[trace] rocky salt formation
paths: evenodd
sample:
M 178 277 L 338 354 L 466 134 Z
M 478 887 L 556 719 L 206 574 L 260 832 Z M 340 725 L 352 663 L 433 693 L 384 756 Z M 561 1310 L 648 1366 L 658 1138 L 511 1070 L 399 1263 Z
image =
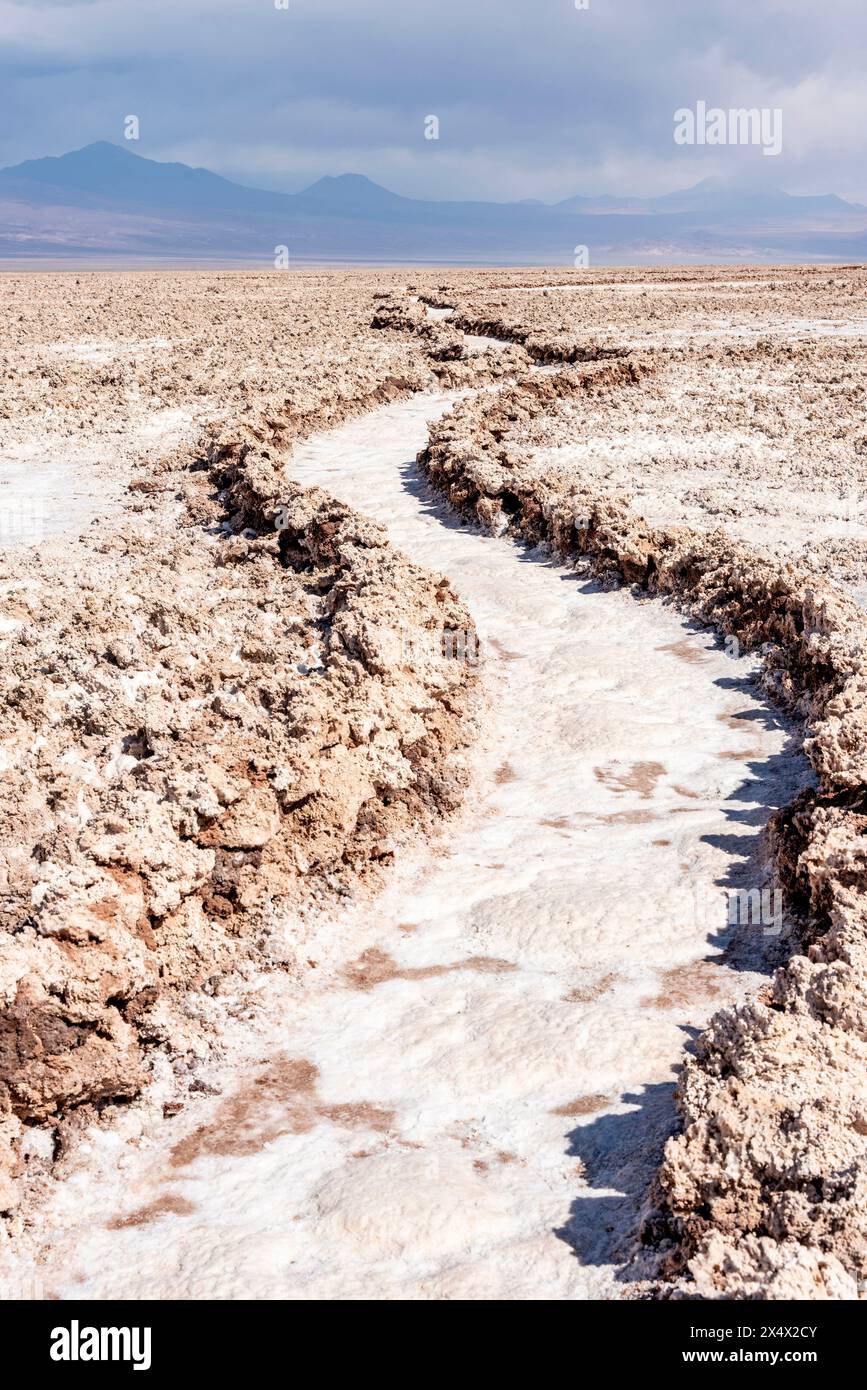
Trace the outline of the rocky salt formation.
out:
M 496 351 L 474 354 L 468 348 L 464 323 L 456 324 L 453 319 L 431 318 L 427 311 L 428 305 L 436 302 L 429 296 L 409 298 L 404 295 L 381 292 L 371 324 L 372 329 L 396 335 L 403 341 L 408 333 L 421 341 L 426 351 L 433 373 L 442 387 L 454 389 L 469 386 L 480 386 L 514 377 L 527 369 L 533 359 L 517 341 L 499 344 Z
M 797 951 L 756 1001 L 717 1014 L 684 1067 L 677 1091 L 684 1131 L 668 1142 L 644 1236 L 659 1252 L 668 1295 L 711 1298 L 855 1297 L 867 1271 L 867 865 L 863 787 L 867 773 L 867 619 L 842 591 L 793 565 L 770 566 L 751 549 L 724 534 L 650 527 L 623 503 L 555 472 L 545 476 L 510 443 L 510 433 L 552 401 L 579 394 L 630 391 L 643 378 L 642 364 L 628 359 L 552 376 L 528 376 L 490 400 L 465 401 L 431 430 L 430 446 L 419 457 L 429 476 L 459 510 L 489 528 L 586 560 L 597 573 L 673 599 L 749 649 L 761 649 L 768 689 L 804 722 L 804 746 L 819 783 L 774 817 L 770 839 L 780 879 L 804 925 Z
M 784 350 L 798 341 L 818 337 L 834 342 L 863 332 L 864 266 L 853 265 L 832 267 L 709 267 L 656 269 L 622 268 L 430 272 L 416 276 L 412 289 L 433 306 L 452 308 L 451 327 L 521 343 L 541 350 L 540 360 L 563 360 L 564 349 L 583 361 L 580 352 L 594 345 L 619 353 L 656 347 L 671 350 L 723 341 L 749 344 L 777 342 Z M 550 357 L 544 353 L 545 345 L 557 346 Z
M 685 1025 L 704 1022 L 725 1002 L 741 1001 L 763 978 L 753 972 L 775 941 L 740 942 L 725 928 L 716 885 L 735 861 L 749 882 L 765 873 L 758 834 L 771 806 L 785 805 L 804 780 L 803 759 L 789 756 L 786 730 L 743 680 L 745 668 L 659 603 L 636 603 L 628 593 L 582 593 L 559 565 L 527 564 L 516 548 L 455 524 L 407 462 L 447 402 L 426 397 L 398 403 L 297 447 L 289 463 L 293 479 L 329 491 L 388 526 L 391 541 L 421 565 L 450 575 L 477 620 L 488 703 L 473 766 L 473 791 L 461 816 L 389 874 L 381 895 L 292 922 L 302 970 L 256 978 L 256 991 L 220 993 L 222 1055 L 205 1061 L 192 1094 L 168 1122 L 160 1117 L 161 1079 L 65 1163 L 20 1243 L 15 1278 L 37 1269 L 49 1297 L 388 1298 L 618 1298 L 624 1287 L 617 1277 L 638 1225 L 640 1204 L 671 1122 L 670 1077 L 682 1054 Z M 701 925 L 724 928 L 711 960 Z
M 85 532 L 74 547 L 51 541 L 39 551 L 10 551 L 2 572 L 2 928 L 0 947 L 0 1211 L 18 1201 L 26 1158 L 65 1151 L 74 1134 L 111 1104 L 139 1093 L 156 1049 L 169 1056 L 180 1083 L 217 1036 L 209 1002 L 226 973 L 253 961 L 291 969 L 293 950 L 275 928 L 293 910 L 376 881 L 406 836 L 431 827 L 456 806 L 465 780 L 459 751 L 470 734 L 475 672 L 461 655 L 474 648 L 471 621 L 445 580 L 412 566 L 389 547 L 382 530 L 326 497 L 287 485 L 281 473 L 297 440 L 430 387 L 486 383 L 514 369 L 508 353 L 465 359 L 462 335 L 437 326 L 420 335 L 370 330 L 393 327 L 378 286 L 402 284 L 393 272 L 334 277 L 218 274 L 190 277 L 81 274 L 60 297 L 55 276 L 6 278 L 0 404 L 8 462 L 46 478 L 46 452 L 64 460 L 46 530 Z M 85 504 L 73 518 L 63 501 L 72 486 L 119 499 L 90 531 Z M 49 1142 L 30 1142 L 42 1125 Z
M 11 1155 L 0 1179 L 0 1206 L 14 1202 L 25 1161 L 31 1172 L 113 1101 L 138 1093 L 159 1056 L 182 1087 L 217 1036 L 221 981 L 264 963 L 292 971 L 295 946 L 277 926 L 281 907 L 320 902 L 376 879 L 403 833 L 436 820 L 457 798 L 473 681 L 438 652 L 439 630 L 468 622 L 448 587 L 394 556 L 377 530 L 324 496 L 284 486 L 280 462 L 305 434 L 422 390 L 521 380 L 460 407 L 434 431 L 427 466 L 454 504 L 490 529 L 547 541 L 608 577 L 668 595 L 764 655 L 769 688 L 801 718 L 818 785 L 777 818 L 770 832 L 780 877 L 804 922 L 799 951 L 754 1004 L 719 1014 L 686 1065 L 679 1092 L 685 1131 L 670 1142 L 646 1226 L 649 1249 L 662 1255 L 669 1293 L 708 1297 L 851 1296 L 863 1274 L 865 1121 L 859 1093 L 865 1058 L 863 921 L 864 633 L 862 614 L 809 565 L 771 562 L 711 526 L 732 520 L 729 498 L 761 528 L 776 504 L 765 484 L 770 449 L 786 486 L 860 487 L 861 385 L 847 332 L 863 301 L 863 267 L 826 270 L 556 271 L 491 271 L 377 272 L 65 276 L 5 276 L 0 295 L 0 417 L 12 466 L 77 459 L 99 495 L 132 482 L 121 517 L 104 517 L 76 545 L 8 555 L 3 572 L 4 931 L 0 935 L 0 1151 Z M 734 436 L 730 474 L 718 481 L 671 470 L 672 429 L 694 441 Z M 543 450 L 597 431 L 613 445 L 605 459 L 546 463 Z M 646 524 L 628 493 L 661 475 L 668 494 Z M 409 669 L 389 616 L 405 631 L 406 613 L 434 641 L 414 644 Z M 863 559 L 848 540 L 821 568 L 859 577 Z M 639 413 L 661 436 L 636 463 L 633 427 Z M 483 332 L 509 344 L 472 357 L 465 338 Z M 208 458 L 193 464 L 190 443 L 209 428 Z M 573 370 L 527 375 L 532 363 L 579 363 Z M 425 304 L 454 308 L 448 322 L 430 323 Z M 741 445 L 757 435 L 760 455 L 751 464 Z M 152 457 L 133 477 L 148 440 Z M 154 460 L 177 442 L 179 457 Z
M 209 1041 L 208 1003 L 226 972 L 251 962 L 293 969 L 293 952 L 280 927 L 290 910 L 375 881 L 400 844 L 457 806 L 465 780 L 459 751 L 468 734 L 475 676 L 448 634 L 471 631 L 470 619 L 446 582 L 405 561 L 388 543 L 383 530 L 324 495 L 282 483 L 276 456 L 224 438 L 213 443 L 206 468 L 177 458 L 137 485 L 184 498 L 186 526 L 122 527 L 83 545 L 63 565 L 37 556 L 3 565 L 2 757 L 2 950 L 0 954 L 0 1210 L 13 1207 L 34 1125 L 50 1129 L 55 1154 L 104 1107 L 141 1091 L 154 1048 L 169 1051 L 180 1085 Z

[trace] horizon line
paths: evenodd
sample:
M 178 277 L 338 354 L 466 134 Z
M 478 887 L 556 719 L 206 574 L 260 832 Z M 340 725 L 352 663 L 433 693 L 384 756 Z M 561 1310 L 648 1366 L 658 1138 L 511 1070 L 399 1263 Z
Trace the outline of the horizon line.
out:
M 50 160 L 63 160 L 99 147 L 109 148 L 143 161 L 165 167 L 175 167 L 209 175 L 231 185 L 251 192 L 270 193 L 276 196 L 297 197 L 328 181 L 338 182 L 343 179 L 360 179 L 379 190 L 406 201 L 426 203 L 463 203 L 496 206 L 531 206 L 555 208 L 575 198 L 584 198 L 589 201 L 612 200 L 626 200 L 648 204 L 663 198 L 692 192 L 708 184 L 728 185 L 735 189 L 760 193 L 777 193 L 788 198 L 837 199 L 846 207 L 867 212 L 867 204 L 851 201 L 832 190 L 819 193 L 791 193 L 776 184 L 766 184 L 742 175 L 708 175 L 688 185 L 652 195 L 597 193 L 575 193 L 551 202 L 537 198 L 486 199 L 467 197 L 438 198 L 399 193 L 358 170 L 346 170 L 340 174 L 322 174 L 295 191 L 265 187 L 259 184 L 242 183 L 205 165 L 194 165 L 178 159 L 164 159 L 129 148 L 130 143 L 99 138 L 58 154 L 33 155 L 10 165 L 0 166 L 0 175 L 10 173 L 28 164 L 36 164 Z

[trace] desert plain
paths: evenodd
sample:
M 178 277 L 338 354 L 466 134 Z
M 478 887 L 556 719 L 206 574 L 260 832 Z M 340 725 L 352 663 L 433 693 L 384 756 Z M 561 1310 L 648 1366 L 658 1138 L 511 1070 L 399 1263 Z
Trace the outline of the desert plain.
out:
M 48 1297 L 502 1299 L 859 1298 L 867 1275 L 867 622 L 867 437 L 862 266 L 683 269 L 3 273 L 0 481 L 0 902 L 0 1281 Z

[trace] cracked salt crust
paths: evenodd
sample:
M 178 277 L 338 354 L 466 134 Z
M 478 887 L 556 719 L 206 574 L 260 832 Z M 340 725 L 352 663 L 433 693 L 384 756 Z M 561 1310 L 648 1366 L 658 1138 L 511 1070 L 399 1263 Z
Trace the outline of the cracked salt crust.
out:
M 61 1297 L 454 1298 L 619 1297 L 644 1195 L 675 1117 L 671 1089 L 687 1035 L 722 1004 L 752 993 L 776 946 L 754 929 L 729 935 L 721 886 L 764 882 L 759 833 L 771 808 L 788 801 L 805 777 L 804 763 L 787 751 L 787 730 L 752 690 L 749 663 L 735 662 L 665 606 L 593 589 L 567 570 L 461 525 L 428 490 L 412 459 L 447 400 L 416 397 L 298 446 L 290 465 L 292 478 L 324 488 L 386 523 L 393 541 L 415 561 L 446 573 L 471 610 L 485 650 L 490 723 L 478 760 L 477 794 L 435 852 L 403 866 L 377 901 L 313 923 L 286 922 L 286 937 L 310 959 L 306 978 L 262 977 L 252 1017 L 226 1022 L 224 1064 L 209 1063 L 202 1078 L 223 1094 L 194 1100 L 170 1122 L 132 1113 L 110 1130 L 94 1131 L 44 1210 L 45 1236 L 35 1250 L 45 1287 Z
M 193 438 L 193 417 L 186 410 L 170 409 L 136 413 L 119 436 L 78 438 L 47 430 L 39 440 L 4 444 L 0 450 L 0 546 L 35 546 L 47 539 L 82 534 L 94 521 L 119 516 L 123 505 L 123 492 L 135 465 L 148 455 L 159 457 Z

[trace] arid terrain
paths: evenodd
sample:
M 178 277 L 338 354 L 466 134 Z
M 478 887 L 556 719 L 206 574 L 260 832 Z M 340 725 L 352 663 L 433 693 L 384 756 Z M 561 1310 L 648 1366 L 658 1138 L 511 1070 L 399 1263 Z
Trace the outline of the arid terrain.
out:
M 50 1297 L 857 1299 L 867 1279 L 867 427 L 863 267 L 756 269 L 3 274 L 0 391 L 0 640 L 2 647 L 0 850 L 0 1286 Z

